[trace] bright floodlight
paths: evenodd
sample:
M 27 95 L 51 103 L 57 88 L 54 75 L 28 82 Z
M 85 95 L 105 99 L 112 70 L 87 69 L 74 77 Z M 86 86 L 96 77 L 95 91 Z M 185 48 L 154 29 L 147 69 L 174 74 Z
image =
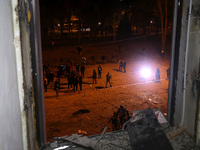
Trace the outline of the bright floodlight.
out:
M 148 68 L 144 68 L 141 70 L 141 74 L 143 78 L 147 78 L 150 77 L 151 73 L 150 69 Z

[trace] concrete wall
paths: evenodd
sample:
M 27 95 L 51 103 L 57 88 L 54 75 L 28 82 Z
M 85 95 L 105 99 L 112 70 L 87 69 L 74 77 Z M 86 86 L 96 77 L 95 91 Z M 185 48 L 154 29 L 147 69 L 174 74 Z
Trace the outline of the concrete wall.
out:
M 16 53 L 14 43 L 13 23 L 12 16 L 12 5 L 10 0 L 1 0 L 0 19 L 0 71 L 1 69 L 0 78 L 0 121 L 1 119 L 0 128 L 0 149 L 3 150 L 15 149 L 16 150 L 23 150 L 22 125 L 21 121 L 20 102 L 18 84 L 18 78 L 17 73 L 18 75 L 17 67 L 18 67 L 19 70 L 21 66 L 17 66 L 17 65 L 16 60 Z
M 197 133 L 196 126 L 197 124 L 196 119 L 199 111 L 197 106 L 198 106 L 199 97 L 198 93 L 200 89 L 198 88 L 196 79 L 199 78 L 200 54 L 200 21 L 198 17 L 200 17 L 200 14 L 196 13 L 198 9 L 199 13 L 200 11 L 200 1 L 198 0 L 193 0 L 192 3 L 191 23 L 189 25 L 189 33 L 187 37 L 189 14 L 189 6 L 190 0 L 185 0 L 184 2 L 184 6 L 182 18 L 181 36 L 179 54 L 178 78 L 175 87 L 176 85 L 176 101 L 175 106 L 176 104 L 175 115 L 175 124 L 180 125 L 182 120 L 182 115 L 184 114 L 183 122 L 183 126 L 187 127 L 187 131 L 191 136 L 195 137 L 196 133 Z M 186 72 L 186 88 L 184 88 L 184 76 L 185 70 Z M 184 91 L 185 89 L 185 108 L 183 107 Z M 187 45 L 187 39 L 188 41 L 188 55 L 186 51 Z M 185 64 L 187 64 L 186 66 L 186 71 L 185 69 Z M 187 58 L 188 60 L 185 59 Z

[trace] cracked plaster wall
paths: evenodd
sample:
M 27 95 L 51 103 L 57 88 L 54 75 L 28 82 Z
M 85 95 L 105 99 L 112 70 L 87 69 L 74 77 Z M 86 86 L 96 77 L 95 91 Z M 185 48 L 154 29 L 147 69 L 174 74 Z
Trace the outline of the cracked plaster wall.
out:
M 0 149 L 5 150 L 13 149 L 18 150 L 22 150 L 23 148 L 22 127 L 21 123 L 20 100 L 19 95 L 17 70 L 22 66 L 17 66 L 16 55 L 15 50 L 14 41 L 17 42 L 14 38 L 13 27 L 13 23 L 12 16 L 13 18 L 12 9 L 12 4 L 11 0 L 2 0 L 1 2 L 0 17 L 0 71 L 1 69 L 0 78 L 0 117 L 1 121 L 0 126 Z
M 192 10 L 190 27 L 189 36 L 188 55 L 186 56 L 186 52 L 187 30 L 188 17 L 189 5 L 189 0 L 185 0 L 184 2 L 184 6 L 182 19 L 181 38 L 179 53 L 180 52 L 179 64 L 178 75 L 177 86 L 176 99 L 175 120 L 175 124 L 180 124 L 182 115 L 183 102 L 182 104 L 183 98 L 183 86 L 184 80 L 183 82 L 184 76 L 183 78 L 184 73 L 185 57 L 189 58 L 188 59 L 187 66 L 186 72 L 187 70 L 186 83 L 186 96 L 185 111 L 185 115 L 183 124 L 187 129 L 187 131 L 193 138 L 196 133 L 195 129 L 196 123 L 196 115 L 198 107 L 197 106 L 199 97 L 198 96 L 198 88 L 197 88 L 195 83 L 196 78 L 198 78 L 200 62 L 200 19 L 197 17 L 200 17 L 200 2 L 199 0 L 193 0 L 192 6 Z M 199 11 L 198 13 L 195 12 Z

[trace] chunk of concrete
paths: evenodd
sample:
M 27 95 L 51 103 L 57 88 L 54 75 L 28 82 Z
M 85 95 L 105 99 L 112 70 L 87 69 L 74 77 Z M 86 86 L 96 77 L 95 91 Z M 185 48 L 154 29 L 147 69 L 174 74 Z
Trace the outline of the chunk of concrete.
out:
M 127 128 L 130 140 L 131 148 L 135 150 L 147 150 L 151 149 L 154 150 L 173 150 L 173 149 L 163 130 L 156 117 L 152 109 L 142 110 L 142 118 L 138 120 L 127 125 Z

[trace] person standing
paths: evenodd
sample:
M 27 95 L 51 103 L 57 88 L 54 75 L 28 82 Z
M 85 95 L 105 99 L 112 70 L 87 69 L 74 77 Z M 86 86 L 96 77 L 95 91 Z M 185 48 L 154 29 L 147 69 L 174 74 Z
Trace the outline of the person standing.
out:
M 79 73 L 79 63 L 78 65 L 77 63 L 76 68 L 77 73 Z
M 111 121 L 112 125 L 112 129 L 113 131 L 118 130 L 120 129 L 120 125 L 117 112 L 114 112 L 113 115 L 109 120 L 110 123 Z
M 156 72 L 155 76 L 156 74 L 156 80 L 159 81 L 160 79 L 160 72 L 159 68 L 157 68 Z
M 93 85 L 95 83 L 96 85 L 97 81 L 96 82 L 97 74 L 95 68 L 93 71 Z
M 169 68 L 166 70 L 167 74 L 167 79 L 171 78 L 170 77 L 170 68 Z
M 122 65 L 123 61 L 121 59 L 119 62 L 119 71 L 123 70 L 122 69 Z
M 76 90 L 77 92 L 78 88 L 78 81 L 79 83 L 78 78 L 76 74 L 74 77 L 74 87 L 73 85 L 74 92 Z
M 59 80 L 58 78 L 55 82 L 54 89 L 55 90 L 57 95 L 58 95 L 58 90 L 59 92 L 60 86 Z
M 98 67 L 98 78 L 101 79 L 101 73 L 102 69 L 100 65 Z
M 83 65 L 81 65 L 81 75 L 83 79 L 84 77 L 85 66 Z
M 45 77 L 44 82 L 44 87 L 46 93 L 47 91 L 47 79 Z
M 79 81 L 78 79 L 80 90 L 81 92 L 82 90 L 82 76 L 79 76 Z
M 123 60 L 123 64 L 122 62 L 123 65 L 124 73 L 126 73 L 126 61 Z
M 122 128 L 123 124 L 131 118 L 129 114 L 128 110 L 126 110 L 121 104 L 120 107 L 117 112 L 118 117 L 120 122 L 120 128 Z
M 106 86 L 107 88 L 107 83 L 111 84 L 110 85 L 111 88 L 112 86 L 110 80 L 111 78 L 111 74 L 110 76 L 109 71 L 106 76 Z

